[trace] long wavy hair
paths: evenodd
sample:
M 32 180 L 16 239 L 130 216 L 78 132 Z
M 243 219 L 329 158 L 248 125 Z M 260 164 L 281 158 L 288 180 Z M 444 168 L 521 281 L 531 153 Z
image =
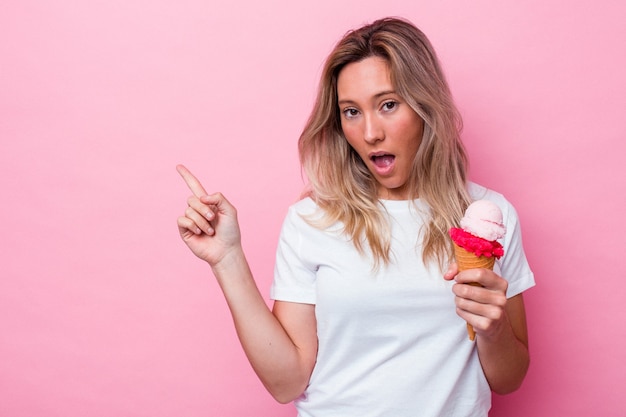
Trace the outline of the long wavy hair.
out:
M 408 186 L 410 199 L 421 198 L 429 207 L 428 217 L 422 232 L 422 258 L 425 263 L 435 262 L 441 269 L 451 256 L 452 246 L 447 233 L 450 227 L 456 227 L 470 201 L 466 185 L 468 159 L 460 138 L 462 122 L 440 64 L 433 48 L 426 36 L 410 22 L 397 18 L 384 18 L 347 33 L 337 44 L 325 62 L 314 107 L 299 140 L 300 161 L 309 182 L 305 194 L 311 197 L 322 210 L 322 216 L 316 220 L 315 225 L 322 228 L 340 222 L 358 250 L 363 253 L 367 244 L 371 250 L 376 266 L 390 262 L 390 226 L 385 212 L 378 202 L 376 181 L 359 156 L 348 143 L 342 131 L 337 94 L 337 80 L 340 72 L 347 65 L 371 57 L 379 57 L 387 61 L 395 90 L 424 121 L 423 135 L 420 146 L 414 160 Z

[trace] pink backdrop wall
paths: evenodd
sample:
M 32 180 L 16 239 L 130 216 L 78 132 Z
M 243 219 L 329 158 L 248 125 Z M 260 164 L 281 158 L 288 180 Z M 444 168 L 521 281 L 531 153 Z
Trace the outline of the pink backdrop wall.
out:
M 178 238 L 174 220 L 183 211 L 188 192 L 173 168 L 182 161 L 201 177 L 208 189 L 223 191 L 238 206 L 249 260 L 265 295 L 271 281 L 275 243 L 286 207 L 297 198 L 302 183 L 294 144 L 309 112 L 323 57 L 347 29 L 386 15 L 403 15 L 423 28 L 438 49 L 465 120 L 465 139 L 472 158 L 472 179 L 503 192 L 517 206 L 522 222 L 526 248 L 539 285 L 526 294 L 533 364 L 522 388 L 513 395 L 495 398 L 492 416 L 625 416 L 626 402 L 624 301 L 626 290 L 621 261 L 626 245 L 623 213 L 626 206 L 625 81 L 626 6 L 620 1 L 329 1 L 301 2 L 118 0 L 102 2 L 20 0 L 0 5 L 0 175 L 2 238 L 0 260 L 0 416 L 294 416 L 293 407 L 276 405 L 254 376 L 237 342 L 226 306 L 207 267 L 191 255 Z

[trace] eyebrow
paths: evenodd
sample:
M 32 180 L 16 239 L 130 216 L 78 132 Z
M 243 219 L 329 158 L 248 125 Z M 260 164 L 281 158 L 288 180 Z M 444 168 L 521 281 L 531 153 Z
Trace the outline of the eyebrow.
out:
M 377 99 L 383 96 L 390 94 L 397 94 L 395 90 L 387 90 L 383 91 L 374 95 L 373 98 L 373 99 Z M 355 102 L 351 100 L 339 100 L 338 103 L 339 105 L 344 104 L 350 104 Z

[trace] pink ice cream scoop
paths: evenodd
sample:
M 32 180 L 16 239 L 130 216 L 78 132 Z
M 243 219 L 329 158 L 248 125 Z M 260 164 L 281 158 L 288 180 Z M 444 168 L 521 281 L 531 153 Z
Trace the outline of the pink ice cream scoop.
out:
M 503 223 L 503 216 L 499 207 L 493 202 L 486 200 L 477 200 L 471 204 L 466 210 L 464 217 L 460 220 L 460 225 L 462 229 L 471 234 L 489 241 L 493 241 L 503 237 L 506 232 L 506 228 Z

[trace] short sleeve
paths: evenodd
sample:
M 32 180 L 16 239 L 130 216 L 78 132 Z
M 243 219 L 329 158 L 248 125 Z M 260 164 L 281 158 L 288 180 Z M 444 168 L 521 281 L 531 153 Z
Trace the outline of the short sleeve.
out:
M 508 281 L 507 297 L 510 298 L 534 286 L 535 284 L 534 275 L 528 263 L 522 244 L 522 237 L 520 225 L 517 214 L 514 208 L 510 203 L 506 202 L 502 208 L 505 219 L 507 231 L 505 235 L 503 244 L 505 252 L 503 257 L 497 263 L 500 270 L 500 275 Z
M 273 282 L 270 289 L 270 297 L 274 300 L 312 304 L 316 304 L 316 267 L 304 259 L 302 251 L 303 243 L 307 229 L 311 228 L 297 211 L 296 206 L 290 207 L 282 227 L 277 248 Z

